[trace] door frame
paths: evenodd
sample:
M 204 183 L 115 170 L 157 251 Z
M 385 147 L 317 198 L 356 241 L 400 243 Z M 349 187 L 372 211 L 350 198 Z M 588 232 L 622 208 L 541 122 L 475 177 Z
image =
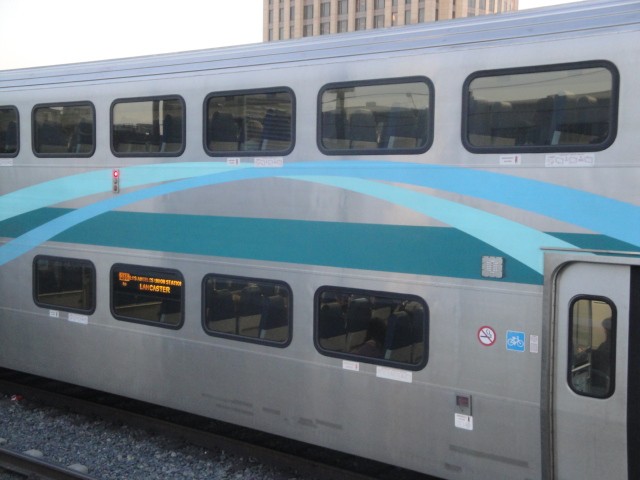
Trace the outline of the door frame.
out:
M 542 478 L 552 480 L 556 478 L 554 427 L 555 421 L 554 400 L 555 396 L 554 387 L 556 380 L 555 375 L 556 359 L 558 355 L 557 334 L 558 319 L 555 317 L 558 310 L 556 303 L 558 292 L 558 276 L 569 264 L 580 263 L 625 266 L 630 268 L 630 287 L 631 295 L 629 309 L 630 315 L 639 316 L 640 309 L 640 254 L 621 252 L 596 252 L 547 250 L 544 257 L 543 320 L 541 333 L 542 339 L 540 392 L 541 390 L 541 442 Z M 640 379 L 636 380 L 639 375 L 632 376 L 632 372 L 629 368 L 628 388 L 629 395 L 640 395 Z M 640 324 L 629 329 L 629 345 L 640 343 Z M 640 412 L 632 412 L 629 407 L 627 422 L 640 425 Z M 640 364 L 640 353 L 629 348 L 629 363 Z M 640 471 L 640 464 L 629 463 L 629 473 Z M 627 433 L 628 441 L 640 446 L 640 438 L 633 438 Z M 607 256 L 592 254 L 594 253 L 607 253 Z

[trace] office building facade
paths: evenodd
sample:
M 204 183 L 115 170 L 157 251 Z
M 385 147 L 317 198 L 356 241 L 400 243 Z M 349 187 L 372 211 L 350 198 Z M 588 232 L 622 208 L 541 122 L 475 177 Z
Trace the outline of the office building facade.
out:
M 379 28 L 383 28 L 449 19 L 506 12 L 518 9 L 518 0 L 263 0 L 264 41 L 271 41 Z

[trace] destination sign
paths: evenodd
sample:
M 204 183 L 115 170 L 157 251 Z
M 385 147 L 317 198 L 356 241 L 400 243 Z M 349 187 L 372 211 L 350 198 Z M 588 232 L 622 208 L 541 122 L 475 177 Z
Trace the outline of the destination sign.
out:
M 146 276 L 124 271 L 118 271 L 117 276 L 121 289 L 129 291 L 135 291 L 147 293 L 152 293 L 164 295 L 175 295 L 180 293 L 183 285 L 183 280 L 174 277 L 154 275 L 155 276 Z

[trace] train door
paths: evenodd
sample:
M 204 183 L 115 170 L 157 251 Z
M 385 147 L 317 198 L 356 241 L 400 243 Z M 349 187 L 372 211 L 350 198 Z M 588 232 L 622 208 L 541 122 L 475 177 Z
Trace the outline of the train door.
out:
M 639 422 L 640 414 L 640 354 L 629 345 L 638 345 L 640 324 L 638 298 L 640 294 L 640 267 L 609 263 L 578 262 L 567 263 L 558 270 L 555 280 L 555 296 L 552 308 L 555 322 L 555 345 L 553 359 L 551 442 L 552 468 L 556 479 L 591 479 L 626 480 L 640 478 Z

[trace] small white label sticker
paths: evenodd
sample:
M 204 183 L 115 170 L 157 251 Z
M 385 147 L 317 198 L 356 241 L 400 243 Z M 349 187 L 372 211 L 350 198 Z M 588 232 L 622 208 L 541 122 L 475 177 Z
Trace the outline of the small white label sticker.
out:
M 455 413 L 455 427 L 461 429 L 472 431 L 473 429 L 473 417 L 468 415 L 461 414 Z
M 539 351 L 539 339 L 538 335 L 530 335 L 530 347 L 529 349 L 531 353 L 538 353 Z
M 60 317 L 60 313 L 59 311 L 51 310 L 49 312 L 49 316 L 53 318 L 58 318 Z
M 282 168 L 284 165 L 284 161 L 283 157 L 255 157 L 254 160 L 254 167 L 264 167 L 268 168 L 271 167 Z
M 378 366 L 376 369 L 376 375 L 378 378 L 382 378 L 399 381 L 407 383 L 412 383 L 412 372 L 408 371 L 385 367 Z
M 566 154 L 559 153 L 555 154 L 548 154 L 545 158 L 545 167 L 593 167 L 595 164 L 595 154 L 591 153 L 576 153 Z
M 501 155 L 499 161 L 500 159 L 500 165 L 521 165 L 522 163 L 522 159 L 521 155 L 517 154 L 514 154 L 510 155 Z
M 360 366 L 359 362 L 350 361 L 346 360 L 343 360 L 342 367 L 343 365 L 343 369 L 351 371 L 359 371 L 359 366 Z
M 237 166 L 241 164 L 241 159 L 237 157 L 231 158 L 232 157 L 228 158 L 227 157 L 226 164 L 232 166 Z
M 88 323 L 88 316 L 78 314 L 70 313 L 68 319 L 70 322 L 87 325 Z

